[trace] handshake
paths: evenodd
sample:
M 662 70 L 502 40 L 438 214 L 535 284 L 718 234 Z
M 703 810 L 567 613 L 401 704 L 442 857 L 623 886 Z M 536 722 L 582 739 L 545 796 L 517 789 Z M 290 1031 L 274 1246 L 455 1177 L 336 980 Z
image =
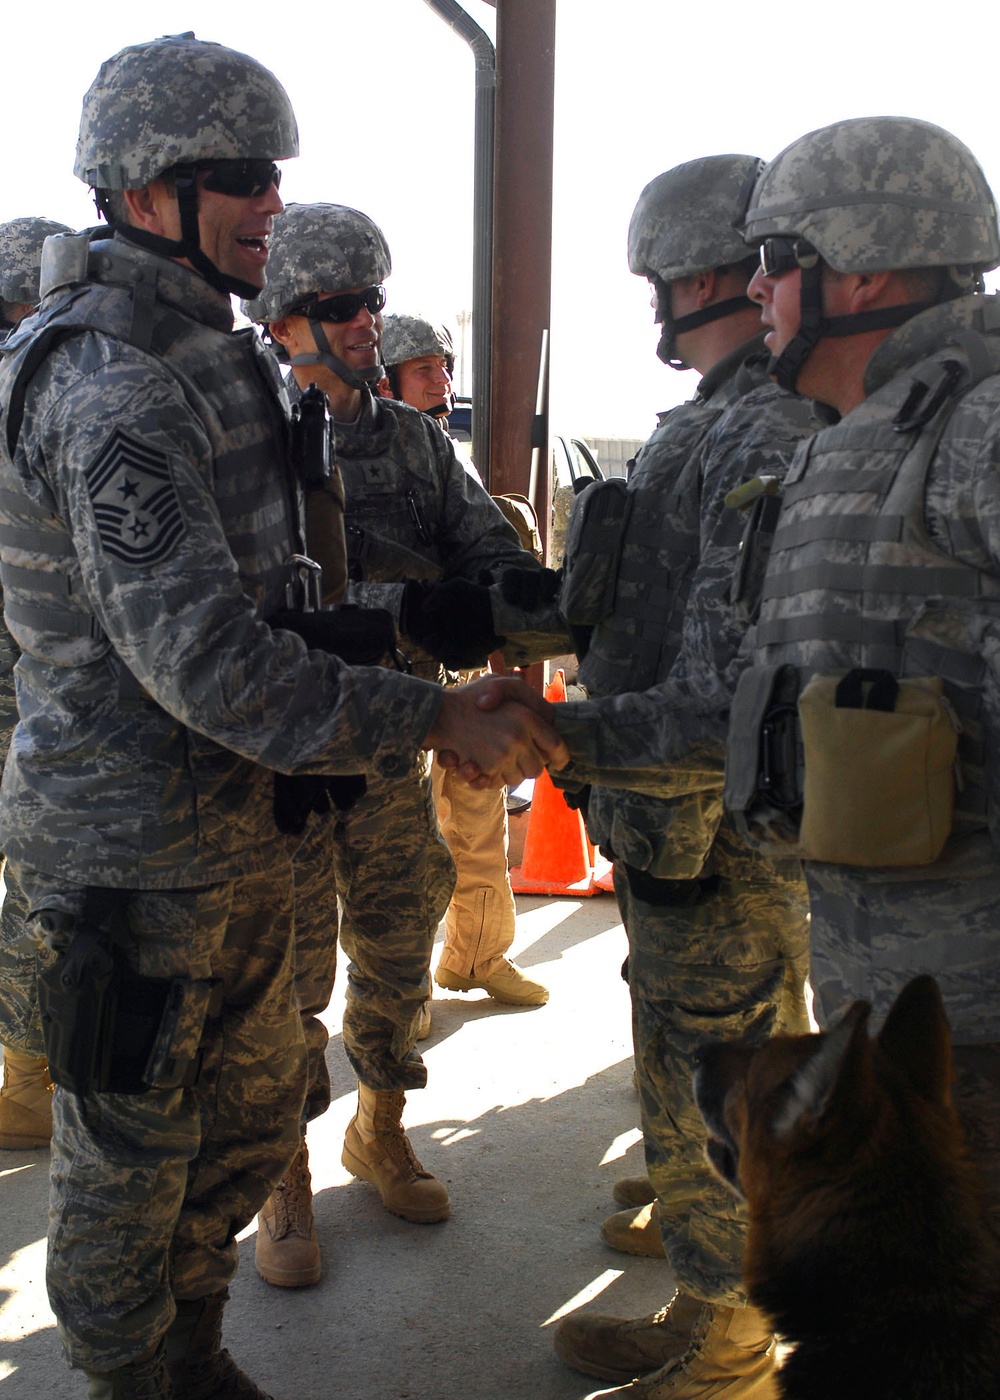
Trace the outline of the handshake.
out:
M 570 751 L 551 723 L 556 708 L 537 695 L 524 681 L 513 677 L 490 676 L 461 687 L 443 691 L 440 711 L 423 741 L 423 748 L 435 750 L 439 761 L 445 768 L 453 768 L 476 789 L 518 784 L 524 778 L 537 776 L 546 765 L 558 770 L 569 762 Z

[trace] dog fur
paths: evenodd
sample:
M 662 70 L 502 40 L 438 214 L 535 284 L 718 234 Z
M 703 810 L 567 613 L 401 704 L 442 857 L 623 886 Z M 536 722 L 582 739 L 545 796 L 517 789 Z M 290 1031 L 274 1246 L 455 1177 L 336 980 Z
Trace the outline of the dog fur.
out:
M 709 1133 L 706 1155 L 719 1176 L 748 1203 L 749 1223 L 744 1275 L 750 1301 L 772 1318 L 776 1332 L 793 1347 L 778 1376 L 785 1400 L 996 1400 L 1000 1395 L 1000 1265 L 996 1241 L 983 1222 L 976 1171 L 966 1153 L 962 1130 L 951 1100 L 952 1066 L 950 1033 L 936 983 L 926 975 L 909 983 L 899 995 L 877 1039 L 867 1037 L 868 1003 L 859 1002 L 825 1035 L 776 1037 L 762 1046 L 716 1042 L 699 1049 L 694 1094 Z

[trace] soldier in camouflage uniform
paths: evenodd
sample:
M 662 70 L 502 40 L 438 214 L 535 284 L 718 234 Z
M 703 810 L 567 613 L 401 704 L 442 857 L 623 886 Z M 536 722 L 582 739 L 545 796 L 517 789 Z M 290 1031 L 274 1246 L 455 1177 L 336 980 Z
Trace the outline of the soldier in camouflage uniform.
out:
M 1 855 L 0 868 L 4 870 L 5 894 L 0 917 L 0 1042 L 3 1048 L 4 1080 L 0 1095 L 0 1149 L 24 1149 L 46 1146 L 52 1135 L 51 1088 L 37 1005 L 34 944 L 27 929 L 23 895 Z M 44 218 L 24 217 L 0 224 L 0 341 L 36 306 L 39 299 L 39 273 L 43 243 L 49 235 L 72 232 L 67 226 Z M 17 717 L 13 672 L 20 651 L 4 624 L 0 622 L 0 760 L 5 759 Z
M 592 485 L 578 500 L 569 531 L 561 604 L 570 624 L 591 629 L 579 675 L 591 699 L 565 708 L 556 722 L 571 732 L 572 763 L 563 780 L 592 783 L 585 803 L 589 836 L 614 861 L 615 889 L 629 941 L 628 974 L 648 1180 L 618 1183 L 620 1201 L 648 1195 L 646 1204 L 611 1217 L 601 1230 L 607 1242 L 628 1252 L 665 1255 L 679 1290 L 666 1308 L 636 1322 L 599 1314 L 570 1317 L 555 1331 L 555 1350 L 569 1366 L 622 1384 L 615 1396 L 771 1395 L 773 1350 L 770 1328 L 746 1300 L 741 1279 L 745 1226 L 735 1203 L 704 1160 L 704 1133 L 690 1089 L 695 1047 L 705 1036 L 806 1030 L 807 898 L 797 860 L 769 861 L 750 849 L 722 816 L 721 746 L 716 736 L 698 734 L 699 752 L 715 744 L 691 782 L 663 774 L 653 791 L 631 791 L 604 757 L 632 723 L 631 704 L 670 694 L 694 659 L 684 630 L 712 645 L 714 666 L 731 665 L 746 625 L 747 598 L 734 610 L 729 589 L 741 535 L 738 514 L 722 509 L 726 493 L 757 476 L 781 477 L 798 443 L 816 428 L 811 406 L 769 383 L 756 313 L 745 292 L 751 274 L 746 247 L 733 226 L 760 162 L 749 156 L 717 156 L 689 162 L 661 175 L 642 191 L 629 231 L 629 268 L 652 283 L 663 332 L 658 353 L 672 368 L 696 367 L 703 375 L 693 400 L 665 414 L 630 468 L 628 481 Z
M 365 214 L 338 204 L 291 205 L 276 222 L 266 289 L 244 307 L 288 358 L 299 392 L 315 382 L 328 396 L 346 497 L 349 602 L 389 610 L 414 673 L 438 683 L 449 670 L 481 665 L 501 640 L 494 629 L 487 582 L 508 566 L 538 567 L 488 495 L 458 461 L 450 439 L 425 413 L 371 392 L 383 376 L 379 350 L 384 287 L 392 262 L 382 232 Z M 349 961 L 343 1044 L 359 1084 L 358 1111 L 347 1130 L 342 1161 L 354 1175 L 377 1186 L 387 1210 L 422 1224 L 448 1217 L 448 1191 L 416 1160 L 401 1124 L 405 1091 L 423 1087 L 427 1074 L 415 1045 L 429 990 L 429 964 L 436 932 L 454 888 L 454 866 L 435 819 L 428 762 L 422 759 L 410 771 L 379 780 L 369 775 L 367 789 L 327 819 L 311 821 L 296 857 L 296 978 L 311 1056 L 307 1118 L 323 1111 L 330 1095 L 322 1052 L 327 1034 L 318 1018 L 333 985 L 338 932 Z M 271 1283 L 291 1287 L 316 1281 L 320 1262 L 311 1209 L 306 1141 L 291 1169 L 260 1215 L 257 1269 Z M 306 510 L 310 551 L 323 549 L 324 521 Z
M 930 971 L 939 983 L 956 1047 L 958 1094 L 972 1152 L 980 1158 L 995 1222 L 1000 1225 L 1000 860 L 1000 804 L 998 630 L 1000 616 L 1000 298 L 983 295 L 981 273 L 1000 263 L 996 200 L 971 152 L 949 132 L 912 118 L 876 118 L 837 123 L 796 140 L 765 169 L 747 212 L 745 235 L 760 246 L 761 265 L 750 292 L 760 302 L 777 380 L 833 404 L 844 416 L 799 453 L 787 477 L 755 638 L 754 666 L 743 677 L 732 723 L 728 794 L 753 836 L 773 849 L 802 850 L 810 896 L 812 976 L 817 1019 L 824 1026 L 850 1000 L 867 999 L 880 1019 L 907 978 Z M 837 793 L 808 791 L 803 819 L 769 804 L 753 770 L 761 718 L 776 698 L 793 705 L 799 688 L 814 675 L 837 676 L 860 667 L 894 678 L 935 677 L 959 722 L 958 782 L 946 844 L 893 866 L 880 831 L 863 851 L 837 853 L 817 844 Z M 861 779 L 855 753 L 830 751 L 842 788 Z M 815 750 L 806 748 L 803 773 L 816 769 Z M 904 817 L 927 821 L 910 799 Z
M 68 235 L 48 243 L 38 315 L 4 344 L 0 380 L 0 543 L 7 624 L 23 652 L 16 669 L 19 721 L 3 777 L 0 834 L 48 957 L 38 980 L 51 1000 L 45 1035 L 54 1093 L 48 1290 L 70 1363 L 87 1372 L 90 1400 L 262 1400 L 263 1394 L 221 1348 L 222 1314 L 241 1228 L 251 1220 L 295 1152 L 306 1075 L 301 1026 L 293 1001 L 292 883 L 289 853 L 274 831 L 274 773 L 406 773 L 421 746 L 483 749 L 497 781 L 533 762 L 526 732 L 472 736 L 467 720 L 476 700 L 388 670 L 353 669 L 296 635 L 299 614 L 287 611 L 290 555 L 303 553 L 299 490 L 289 467 L 287 396 L 254 331 L 234 333 L 231 294 L 260 291 L 278 198 L 276 160 L 296 155 L 299 141 L 287 94 L 271 73 L 246 55 L 183 34 L 127 48 L 103 65 L 84 101 L 75 173 L 95 189 L 114 236 Z M 265 624 L 284 605 L 288 626 Z
M 546 1004 L 549 990 L 527 976 L 506 956 L 516 932 L 516 908 L 508 871 L 508 834 L 506 794 L 498 789 L 475 790 L 435 759 L 431 768 L 435 805 L 441 831 L 455 862 L 456 884 L 445 918 L 445 940 L 434 978 L 443 989 L 464 992 L 480 987 L 499 1003 L 529 1006 Z M 451 387 L 455 359 L 452 333 L 447 326 L 420 315 L 399 313 L 384 316 L 381 347 L 386 376 L 379 386 L 380 392 L 429 413 L 447 432 L 447 415 L 453 403 Z M 485 669 L 461 672 L 459 679 L 469 681 L 489 672 Z M 482 484 L 472 461 L 462 458 L 467 470 Z M 427 1002 L 428 1032 L 431 1002 Z

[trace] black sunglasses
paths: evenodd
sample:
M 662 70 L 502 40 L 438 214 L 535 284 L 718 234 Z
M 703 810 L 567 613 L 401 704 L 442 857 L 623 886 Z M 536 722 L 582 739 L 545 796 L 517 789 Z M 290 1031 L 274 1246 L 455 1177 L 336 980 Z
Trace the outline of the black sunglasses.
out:
M 759 247 L 761 273 L 766 276 L 776 276 L 796 268 L 808 268 L 816 266 L 819 260 L 819 253 L 804 239 L 778 236 L 763 239 Z
M 290 314 L 299 314 L 315 320 L 343 323 L 352 321 L 363 306 L 373 316 L 382 310 L 386 303 L 386 292 L 383 285 L 369 287 L 360 292 L 339 294 L 322 299 L 316 299 L 297 308 Z
M 280 186 L 282 172 L 273 161 L 266 159 L 236 159 L 215 161 L 199 164 L 198 169 L 203 175 L 203 187 L 207 190 L 234 197 L 247 198 L 263 196 L 273 185 L 277 190 Z

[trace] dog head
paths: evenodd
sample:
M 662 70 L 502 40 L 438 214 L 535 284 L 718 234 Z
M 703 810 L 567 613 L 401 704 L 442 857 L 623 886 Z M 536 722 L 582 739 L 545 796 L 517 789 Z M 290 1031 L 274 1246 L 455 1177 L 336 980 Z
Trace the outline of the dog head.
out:
M 871 1041 L 867 1034 L 870 1006 L 856 1001 L 834 1028 L 822 1035 L 778 1036 L 760 1046 L 737 1042 L 709 1042 L 698 1048 L 694 1081 L 695 1098 L 708 1132 L 706 1155 L 714 1171 L 749 1205 L 750 1213 L 792 1211 L 811 1185 L 829 1187 L 871 1140 L 873 1127 L 902 1091 L 933 1107 L 950 1109 L 952 1071 L 950 1034 L 937 985 L 931 977 L 921 976 L 909 983 L 897 998 L 878 1037 Z

